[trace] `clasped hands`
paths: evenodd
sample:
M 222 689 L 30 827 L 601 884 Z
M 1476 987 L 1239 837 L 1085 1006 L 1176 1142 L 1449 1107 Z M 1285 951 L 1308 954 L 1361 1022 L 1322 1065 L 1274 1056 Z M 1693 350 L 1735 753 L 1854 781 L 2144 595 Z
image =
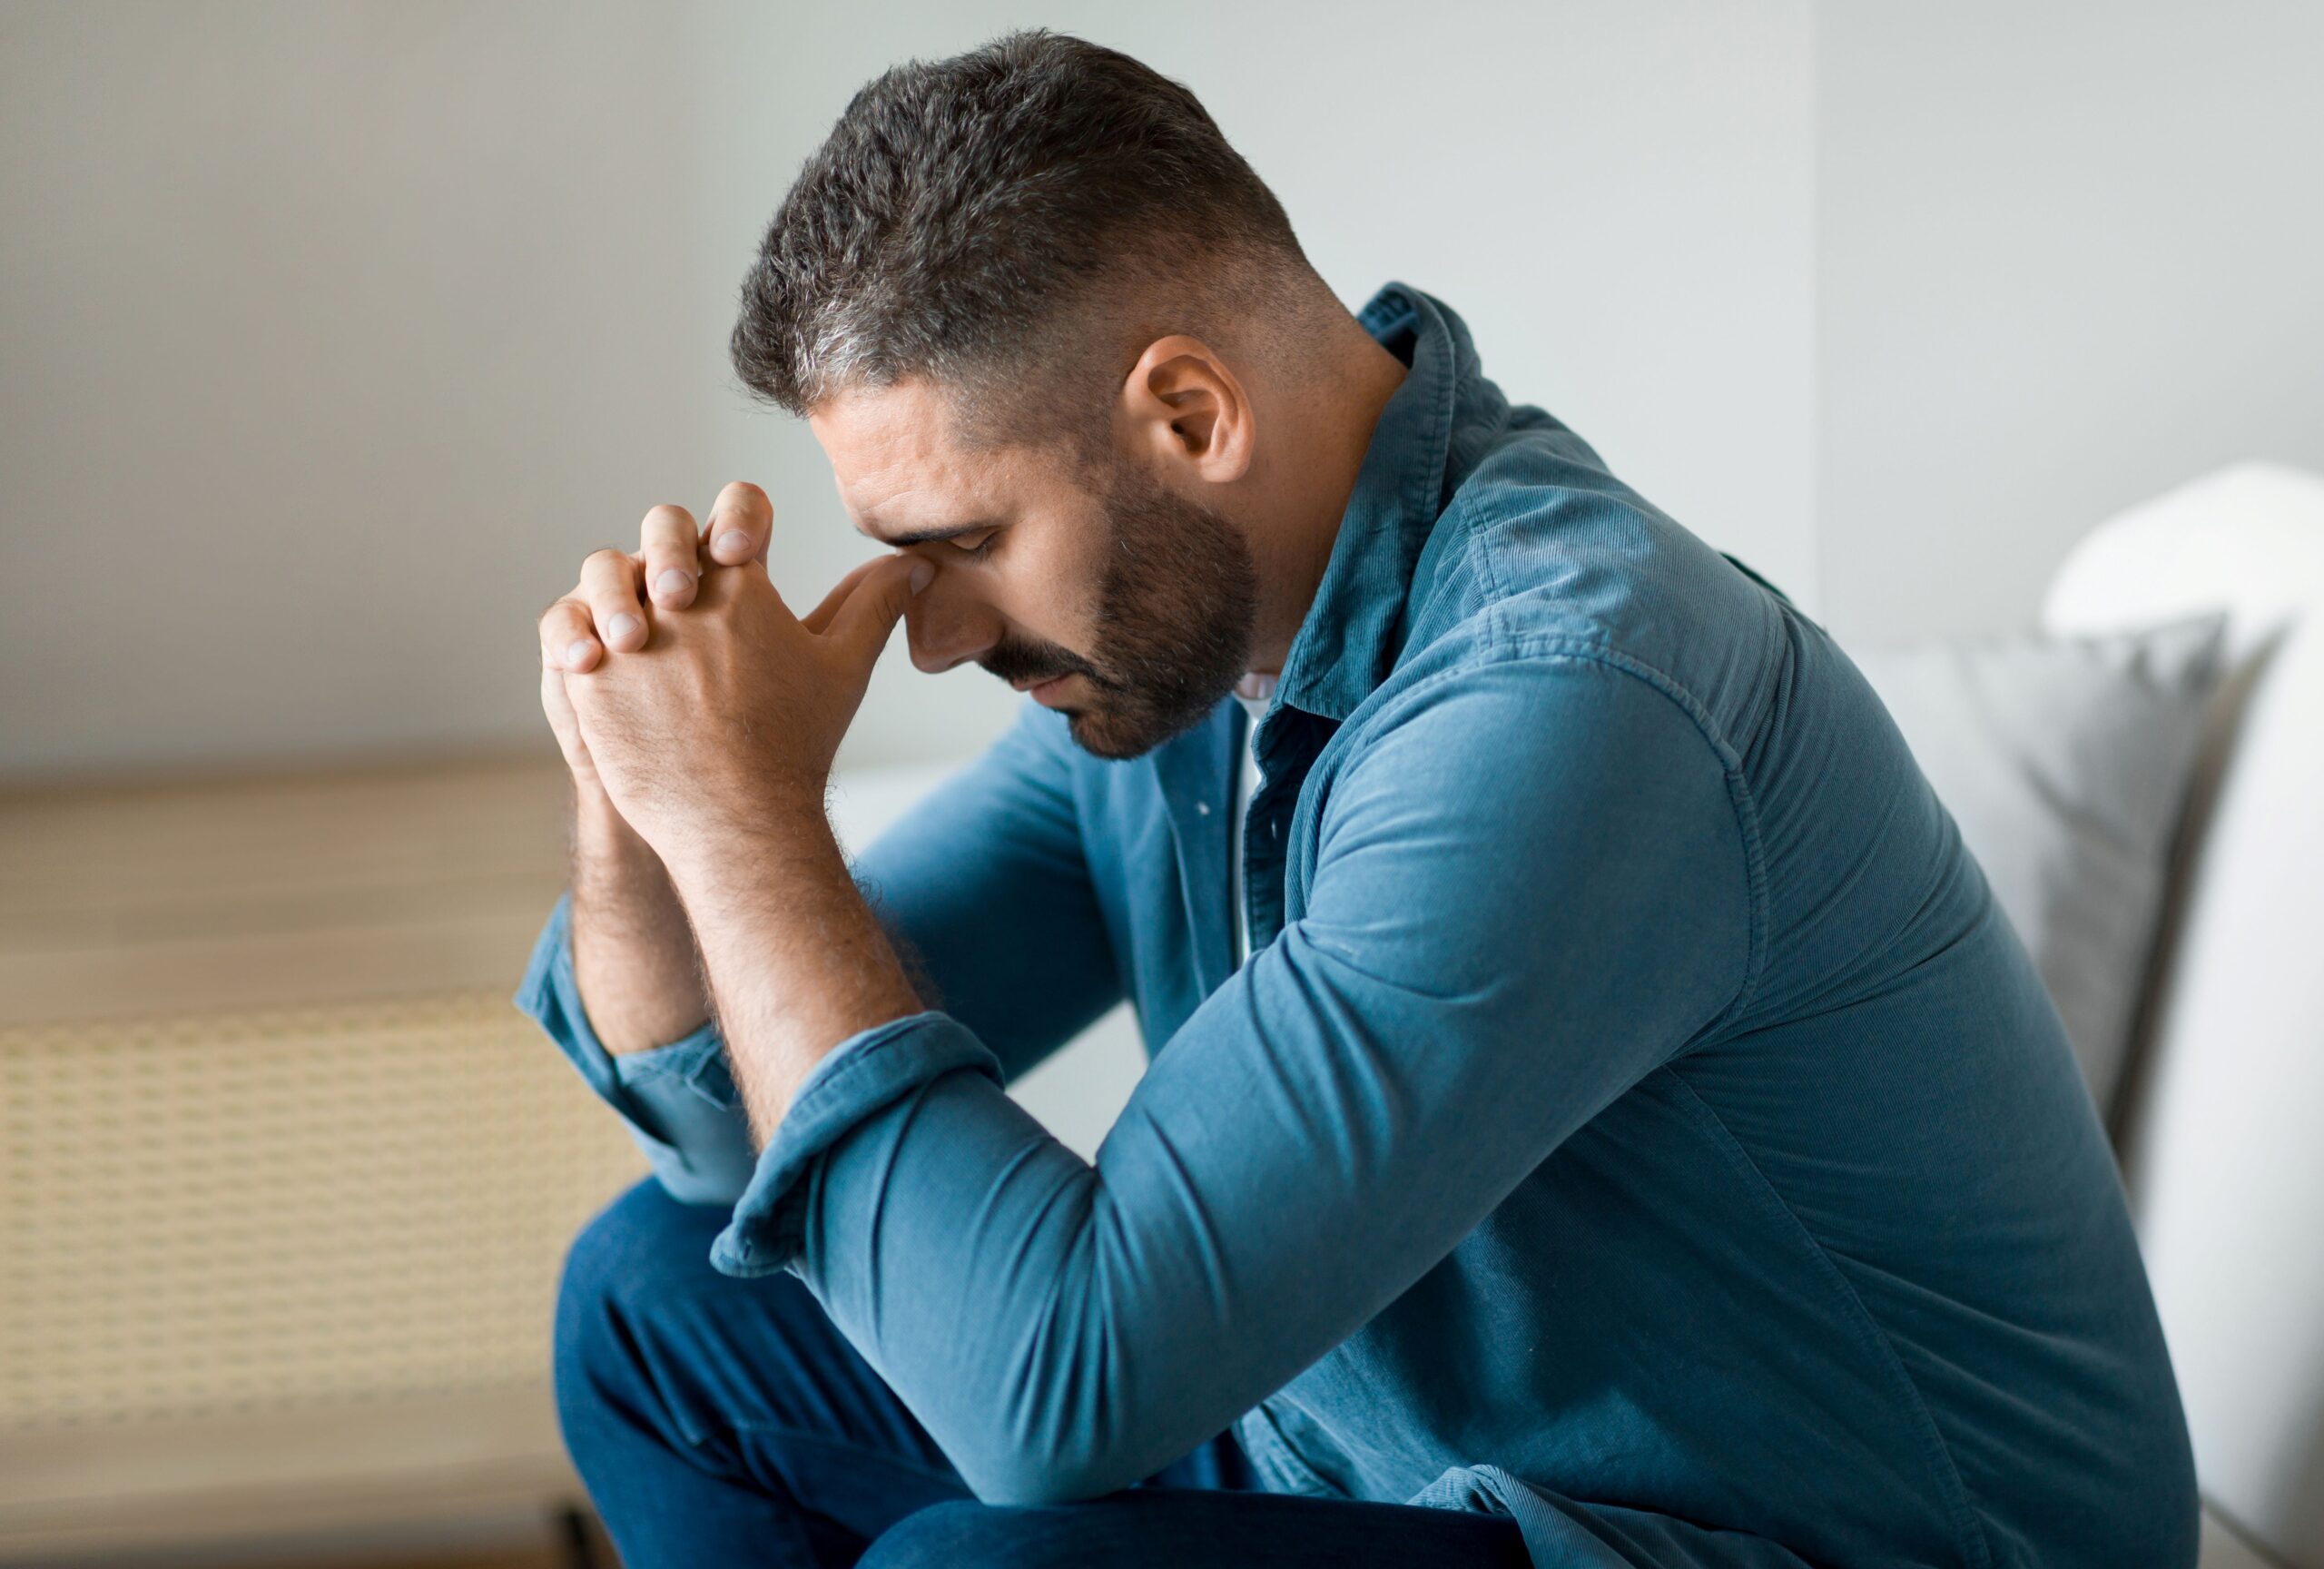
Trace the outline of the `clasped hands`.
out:
M 852 571 L 805 617 L 793 617 L 772 585 L 763 563 L 773 519 L 767 497 L 755 486 L 735 483 L 722 490 L 704 527 L 677 506 L 656 507 L 645 517 L 638 552 L 601 549 L 585 559 L 577 586 L 541 615 L 542 705 L 578 785 L 596 784 L 682 884 L 688 869 L 733 854 L 738 843 L 770 826 L 794 826 L 806 813 L 818 824 L 833 755 L 862 700 L 878 655 L 932 567 L 900 554 L 875 558 Z

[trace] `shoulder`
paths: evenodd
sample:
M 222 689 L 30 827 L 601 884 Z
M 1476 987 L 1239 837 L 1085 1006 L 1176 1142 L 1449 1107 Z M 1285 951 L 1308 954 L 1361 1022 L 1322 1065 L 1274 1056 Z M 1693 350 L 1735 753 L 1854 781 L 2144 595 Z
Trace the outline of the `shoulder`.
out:
M 1485 451 L 1448 501 L 1422 558 L 1404 644 L 1387 686 L 1456 666 L 1477 671 L 1501 664 L 1549 669 L 1561 661 L 1592 660 L 1645 684 L 1692 715 L 1716 746 L 1732 753 L 1756 724 L 1785 661 L 1787 605 L 1758 579 L 1609 474 L 1588 448 L 1551 421 L 1543 429 L 1515 424 Z
M 1711 712 L 1669 675 L 1605 639 L 1558 627 L 1512 627 L 1505 617 L 1483 611 L 1416 652 L 1350 718 L 1332 745 L 1328 776 L 1340 805 L 1383 792 L 1405 798 L 1421 812 L 1482 809 L 1504 819 L 1558 813 L 1576 804 L 1684 777 L 1694 781 L 1693 800 L 1726 814 L 1727 778 L 1740 766 Z

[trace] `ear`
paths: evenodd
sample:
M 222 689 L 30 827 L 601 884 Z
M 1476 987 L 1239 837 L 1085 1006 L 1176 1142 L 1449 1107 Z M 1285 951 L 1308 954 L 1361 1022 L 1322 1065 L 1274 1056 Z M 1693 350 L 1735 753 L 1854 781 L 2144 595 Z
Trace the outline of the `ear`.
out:
M 1206 483 L 1227 483 L 1243 478 L 1253 466 L 1256 421 L 1244 386 L 1215 350 L 1198 339 L 1179 335 L 1159 339 L 1146 348 L 1123 384 L 1122 398 L 1133 449 L 1144 451 L 1168 470 L 1175 467 Z

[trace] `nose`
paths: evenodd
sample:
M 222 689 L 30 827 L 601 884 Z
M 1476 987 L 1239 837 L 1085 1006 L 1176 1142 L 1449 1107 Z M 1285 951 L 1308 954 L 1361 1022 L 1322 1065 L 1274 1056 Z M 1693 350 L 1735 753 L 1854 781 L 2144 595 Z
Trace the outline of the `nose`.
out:
M 905 617 L 908 645 L 914 667 L 928 674 L 940 673 L 982 656 L 999 642 L 1001 629 L 999 616 L 960 585 L 956 575 L 939 570 L 932 583 L 911 602 Z

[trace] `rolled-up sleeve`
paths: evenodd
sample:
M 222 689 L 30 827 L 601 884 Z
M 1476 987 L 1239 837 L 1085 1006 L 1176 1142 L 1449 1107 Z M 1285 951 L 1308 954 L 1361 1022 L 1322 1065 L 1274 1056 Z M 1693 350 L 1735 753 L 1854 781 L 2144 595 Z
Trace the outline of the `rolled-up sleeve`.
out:
M 1576 1128 L 1724 1018 L 1742 993 L 1756 950 L 1747 851 L 1730 758 L 1699 729 L 1687 706 L 1646 680 L 1587 658 L 1542 657 L 1458 673 L 1394 707 L 1333 782 L 1295 918 L 1164 1045 L 1091 1165 L 1060 1145 L 1000 1090 L 998 1068 L 967 1024 L 932 1012 L 898 1021 L 844 1041 L 801 1090 L 713 1255 L 729 1274 L 792 1270 L 911 1407 L 982 1498 L 1023 1503 L 1090 1496 L 1132 1483 L 1236 1420 L 1393 1300 L 1440 1259 Z
M 604 1048 L 588 1018 L 573 975 L 569 893 L 558 899 L 538 939 L 514 1002 L 537 1022 L 595 1092 L 620 1116 L 662 1185 L 683 1203 L 731 1206 L 743 1195 L 758 1161 L 737 1090 L 733 1081 L 716 1026 L 711 1022 L 675 1041 L 645 1051 L 615 1055 Z
M 980 1076 L 997 1088 L 1003 1082 L 999 1060 L 972 1032 L 944 1013 L 929 1011 L 883 1024 L 844 1041 L 823 1059 L 800 1089 L 736 1208 L 736 1218 L 713 1244 L 712 1263 L 723 1272 L 742 1278 L 788 1268 L 798 1258 L 803 1238 L 803 1213 L 812 1189 L 807 1179 L 822 1153 L 863 1124 L 948 1073 L 965 1072 Z

